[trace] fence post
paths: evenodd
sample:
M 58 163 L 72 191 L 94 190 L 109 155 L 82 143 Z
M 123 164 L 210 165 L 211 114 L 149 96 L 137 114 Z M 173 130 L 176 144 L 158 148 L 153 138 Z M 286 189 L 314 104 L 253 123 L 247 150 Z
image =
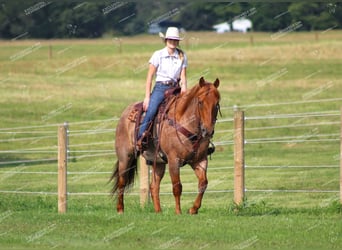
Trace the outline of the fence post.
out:
M 234 115 L 234 203 L 237 205 L 241 205 L 244 199 L 245 188 L 245 184 L 244 177 L 245 176 L 244 169 L 244 112 L 242 111 L 235 110 Z
M 64 123 L 64 125 L 59 126 L 58 131 L 58 212 L 61 213 L 65 213 L 67 209 L 67 161 L 68 161 L 67 157 L 68 139 L 67 133 L 68 127 L 67 123 Z
M 49 59 L 52 59 L 52 46 L 50 43 L 49 48 Z
M 341 116 L 340 120 L 341 118 L 340 129 L 340 204 L 342 204 L 342 106 L 341 108 Z
M 139 170 L 140 176 L 140 204 L 143 208 L 145 205 L 147 201 L 148 203 L 149 197 L 149 168 L 144 157 L 140 155 L 140 160 L 139 158 L 140 166 L 140 172 Z

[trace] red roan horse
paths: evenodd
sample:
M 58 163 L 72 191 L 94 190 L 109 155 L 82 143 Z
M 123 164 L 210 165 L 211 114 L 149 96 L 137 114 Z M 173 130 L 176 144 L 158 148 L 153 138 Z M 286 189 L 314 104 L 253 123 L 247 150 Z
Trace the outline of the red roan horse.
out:
M 151 194 L 154 206 L 155 212 L 161 212 L 159 195 L 160 183 L 164 175 L 166 163 L 168 163 L 175 200 L 175 212 L 180 215 L 181 211 L 180 200 L 182 190 L 182 186 L 180 178 L 180 167 L 186 164 L 190 164 L 198 179 L 198 194 L 193 205 L 189 210 L 189 214 L 197 214 L 198 210 L 201 206 L 203 196 L 208 184 L 207 175 L 208 160 L 207 155 L 209 144 L 214 132 L 214 128 L 219 108 L 220 95 L 218 90 L 219 82 L 217 78 L 214 83 L 205 82 L 203 76 L 196 85 L 185 93 L 178 96 L 169 104 L 164 119 L 161 120 L 159 126 L 158 142 L 150 142 L 147 149 L 143 154 L 146 160 L 153 162 L 152 175 L 152 180 L 150 186 Z M 135 139 L 135 124 L 128 119 L 133 109 L 134 103 L 125 109 L 117 126 L 116 131 L 116 135 L 115 146 L 117 157 L 116 167 L 111 177 L 114 183 L 112 194 L 117 193 L 117 213 L 124 213 L 124 193 L 126 188 L 133 183 L 135 174 L 137 170 L 137 156 L 134 145 Z

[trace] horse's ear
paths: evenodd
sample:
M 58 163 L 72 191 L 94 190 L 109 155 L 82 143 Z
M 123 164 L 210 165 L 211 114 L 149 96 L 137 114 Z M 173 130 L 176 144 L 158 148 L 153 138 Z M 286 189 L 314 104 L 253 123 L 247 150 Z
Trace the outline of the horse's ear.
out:
M 201 77 L 199 81 L 200 88 L 201 87 L 203 87 L 206 83 L 203 77 Z
M 217 77 L 214 83 L 214 85 L 217 89 L 219 86 L 219 84 L 220 82 L 218 78 Z

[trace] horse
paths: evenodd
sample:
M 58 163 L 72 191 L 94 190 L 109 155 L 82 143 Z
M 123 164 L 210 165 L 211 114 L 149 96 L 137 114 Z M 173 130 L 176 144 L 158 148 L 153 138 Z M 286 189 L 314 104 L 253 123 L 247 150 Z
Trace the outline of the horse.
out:
M 159 193 L 160 189 L 160 183 L 164 175 L 167 163 L 172 183 L 173 193 L 175 200 L 175 214 L 181 214 L 181 206 L 180 201 L 182 190 L 182 186 L 180 178 L 180 168 L 186 164 L 190 165 L 194 171 L 198 179 L 198 193 L 193 205 L 189 210 L 189 214 L 197 214 L 202 202 L 202 199 L 208 184 L 207 176 L 208 158 L 208 150 L 211 139 L 214 133 L 214 129 L 219 109 L 220 94 L 218 88 L 220 82 L 218 78 L 212 83 L 205 81 L 202 76 L 196 85 L 184 93 L 178 95 L 167 105 L 167 109 L 158 126 L 158 140 L 150 142 L 147 148 L 142 154 L 146 160 L 153 162 L 150 187 L 150 191 L 154 207 L 156 213 L 161 212 Z M 112 195 L 117 194 L 117 212 L 120 214 L 124 212 L 124 194 L 128 187 L 134 183 L 134 179 L 137 172 L 137 159 L 138 155 L 135 148 L 135 124 L 128 119 L 133 109 L 135 104 L 131 104 L 123 111 L 116 128 L 115 148 L 117 157 L 117 161 L 110 180 L 114 182 L 112 190 Z

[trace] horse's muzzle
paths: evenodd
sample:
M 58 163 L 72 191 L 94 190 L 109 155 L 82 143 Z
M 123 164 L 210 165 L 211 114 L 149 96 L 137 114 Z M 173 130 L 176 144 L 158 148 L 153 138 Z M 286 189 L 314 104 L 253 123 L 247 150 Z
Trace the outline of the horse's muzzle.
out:
M 210 130 L 206 128 L 202 123 L 200 127 L 201 131 L 201 136 L 204 138 L 208 137 L 211 138 L 214 134 L 214 130 L 213 128 Z

